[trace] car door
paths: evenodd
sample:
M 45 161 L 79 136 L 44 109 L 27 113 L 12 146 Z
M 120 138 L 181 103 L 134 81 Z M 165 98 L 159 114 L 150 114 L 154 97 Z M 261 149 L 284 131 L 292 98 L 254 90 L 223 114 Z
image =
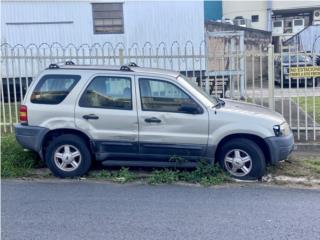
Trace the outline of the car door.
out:
M 96 152 L 100 158 L 125 157 L 131 157 L 138 153 L 138 125 L 135 96 L 135 84 L 132 76 L 125 75 L 99 74 L 92 77 L 79 97 L 78 102 L 75 107 L 75 121 L 77 128 L 88 134 L 93 140 Z
M 208 139 L 208 113 L 205 107 L 201 106 L 200 102 L 192 97 L 173 80 L 160 78 L 139 76 L 137 84 L 137 93 L 138 99 L 137 103 L 139 124 L 139 148 L 141 157 L 147 159 L 156 158 L 161 161 L 165 160 L 170 161 L 177 157 L 181 157 L 192 160 L 197 159 L 205 153 Z M 187 112 L 185 106 L 194 106 L 198 110 L 194 112 Z

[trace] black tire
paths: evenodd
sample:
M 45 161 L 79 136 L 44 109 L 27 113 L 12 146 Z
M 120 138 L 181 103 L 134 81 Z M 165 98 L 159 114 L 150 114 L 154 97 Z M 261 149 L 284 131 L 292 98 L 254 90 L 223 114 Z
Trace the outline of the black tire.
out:
M 218 154 L 218 159 L 221 167 L 234 177 L 239 179 L 248 180 L 259 179 L 265 174 L 266 164 L 265 157 L 261 149 L 254 141 L 244 138 L 236 138 L 230 140 L 223 145 L 220 150 Z M 231 163 L 226 162 L 226 155 L 230 153 L 231 155 L 233 150 L 240 150 L 241 154 L 246 153 L 250 156 L 251 160 L 251 166 L 250 170 L 246 175 L 242 176 L 236 176 L 229 171 L 228 168 L 230 169 L 230 165 L 225 165 Z M 238 172 L 243 172 L 240 168 Z
M 47 166 L 55 176 L 63 178 L 68 177 L 72 177 L 81 176 L 86 173 L 87 173 L 90 168 L 92 161 L 91 159 L 92 157 L 88 147 L 85 141 L 80 137 L 76 135 L 70 134 L 66 134 L 58 137 L 51 141 L 45 153 L 45 159 Z M 74 146 L 80 153 L 81 160 L 78 165 L 76 169 L 68 171 L 65 171 L 58 167 L 55 161 L 54 155 L 56 151 L 64 145 Z

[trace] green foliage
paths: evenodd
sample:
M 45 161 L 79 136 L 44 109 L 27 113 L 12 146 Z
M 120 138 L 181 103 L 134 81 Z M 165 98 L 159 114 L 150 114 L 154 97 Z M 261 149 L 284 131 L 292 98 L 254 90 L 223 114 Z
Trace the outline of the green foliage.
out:
M 206 186 L 211 185 L 215 185 L 220 184 L 225 182 L 229 179 L 226 173 L 220 168 L 216 165 L 210 164 L 205 161 L 201 160 L 198 164 L 197 168 L 194 171 L 181 173 L 183 174 L 183 176 L 181 180 L 187 181 L 185 182 L 199 183 Z
M 12 177 L 24 177 L 32 175 L 30 170 L 34 168 L 38 168 L 43 166 L 43 164 L 34 152 L 26 151 L 16 142 L 14 135 L 10 134 L 5 135 L 1 136 L 1 177 L 9 178 Z
M 134 173 L 129 171 L 129 168 L 125 168 L 123 167 L 116 173 L 116 177 L 115 180 L 120 182 L 123 183 L 129 182 L 135 180 L 137 178 L 135 174 Z
M 187 182 L 192 183 L 199 183 L 206 186 L 213 185 L 221 184 L 228 181 L 229 179 L 225 172 L 217 166 L 209 164 L 204 161 L 200 161 L 196 169 L 192 171 L 187 171 L 171 170 L 167 169 L 163 170 L 156 170 L 152 172 L 148 179 L 148 183 L 153 184 L 164 184 L 164 183 L 168 184 L 179 181 Z
M 304 97 L 293 97 L 292 99 L 295 103 L 299 105 L 302 110 L 307 112 L 312 118 L 314 117 L 316 122 L 320 123 L 320 98 L 319 96 L 315 97 L 311 96 L 307 97 L 302 96 Z
M 148 183 L 151 184 L 170 184 L 179 180 L 179 171 L 174 171 L 167 169 L 163 169 L 165 170 L 154 170 L 148 178 Z
M 42 162 L 35 153 L 28 151 L 24 151 L 22 147 L 16 142 L 14 135 L 10 134 L 2 136 L 1 141 L 2 147 L 1 176 L 6 178 L 15 177 L 21 177 L 36 176 L 33 169 L 45 166 Z M 172 169 L 154 170 L 147 177 L 147 182 L 150 184 L 170 184 L 179 181 L 193 183 L 199 183 L 206 186 L 220 184 L 229 180 L 228 176 L 217 166 L 209 164 L 204 161 L 200 161 L 197 167 L 192 171 Z M 143 178 L 138 178 L 138 175 L 134 172 L 129 170 L 129 168 L 122 168 L 116 172 L 116 170 L 112 171 L 104 169 L 100 170 L 94 170 L 88 173 L 88 178 L 108 180 L 121 183 L 131 182 Z M 184 158 L 172 157 L 171 160 L 178 163 L 185 162 Z

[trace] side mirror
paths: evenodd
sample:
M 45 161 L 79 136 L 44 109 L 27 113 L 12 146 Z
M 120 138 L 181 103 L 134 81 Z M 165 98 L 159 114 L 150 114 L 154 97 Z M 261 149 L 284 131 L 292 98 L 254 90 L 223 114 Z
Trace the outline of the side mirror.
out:
M 196 104 L 192 104 L 188 103 L 190 104 L 182 104 L 180 108 L 179 107 L 179 112 L 190 114 L 198 114 L 202 113 L 201 109 Z

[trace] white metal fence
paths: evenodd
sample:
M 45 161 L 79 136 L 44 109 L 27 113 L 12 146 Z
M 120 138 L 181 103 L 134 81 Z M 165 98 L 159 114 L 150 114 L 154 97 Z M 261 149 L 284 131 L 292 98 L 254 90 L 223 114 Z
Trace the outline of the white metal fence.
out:
M 141 46 L 134 44 L 128 47 L 121 43 L 114 45 L 110 43 L 76 46 L 72 44 L 65 46 L 58 43 L 37 45 L 33 44 L 26 46 L 5 44 L 1 44 L 1 104 L 0 119 L 2 132 L 12 132 L 14 123 L 18 121 L 19 104 L 31 82 L 41 70 L 47 68 L 49 64 L 63 62 L 71 60 L 76 64 L 121 65 L 134 61 L 138 66 L 161 68 L 178 71 L 194 80 L 209 93 L 219 97 L 230 98 L 250 102 L 271 108 L 280 113 L 286 118 L 299 141 L 315 141 L 320 139 L 320 76 L 313 73 L 308 77 L 300 77 L 297 85 L 297 75 L 290 75 L 294 67 L 299 67 L 297 74 L 304 75 L 303 70 L 317 65 L 317 55 L 313 53 L 300 52 L 282 49 L 281 53 L 275 53 L 272 45 L 268 46 L 258 46 L 254 51 L 233 48 L 212 50 L 205 40 L 198 46 L 194 46 L 192 42 L 182 43 L 174 42 L 169 45 L 162 43 L 154 45 L 148 42 Z

